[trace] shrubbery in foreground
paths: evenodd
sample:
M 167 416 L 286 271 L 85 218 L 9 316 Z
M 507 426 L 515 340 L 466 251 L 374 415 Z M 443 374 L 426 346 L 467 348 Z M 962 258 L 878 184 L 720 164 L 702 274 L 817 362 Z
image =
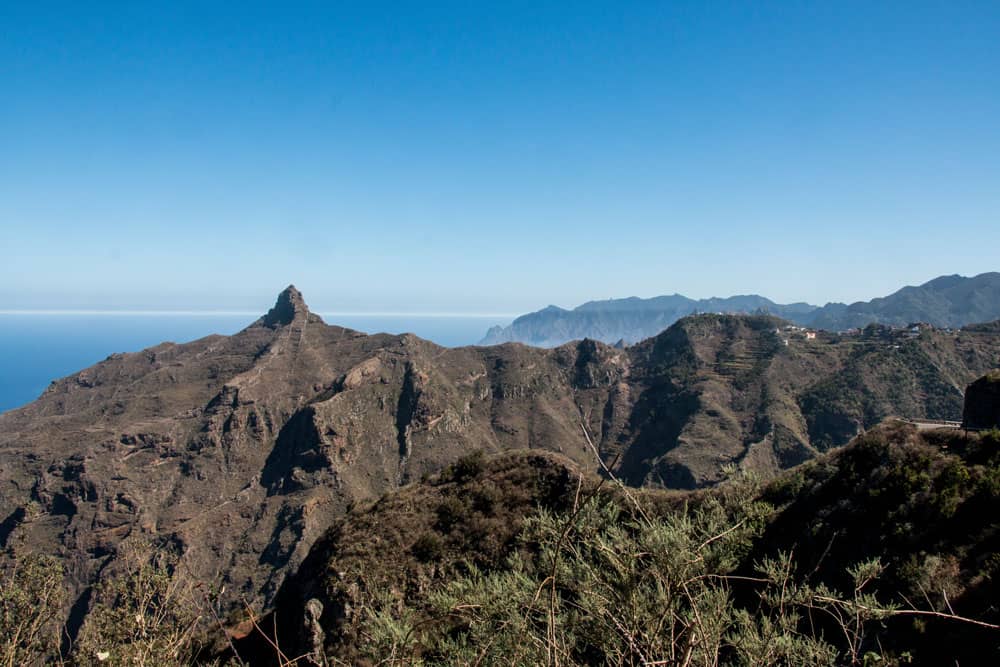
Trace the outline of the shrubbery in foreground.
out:
M 988 663 L 1000 644 L 995 605 L 997 503 L 1000 497 L 1000 434 L 943 439 L 890 429 L 866 435 L 844 451 L 787 474 L 764 489 L 740 475 L 717 489 L 663 499 L 605 482 L 580 482 L 556 510 L 538 510 L 526 518 L 514 544 L 483 542 L 480 554 L 455 552 L 441 536 L 456 525 L 480 525 L 479 514 L 494 516 L 508 487 L 495 485 L 487 461 L 456 480 L 444 473 L 438 482 L 470 502 L 413 508 L 434 515 L 434 531 L 412 536 L 413 567 L 426 568 L 431 585 L 410 589 L 385 554 L 363 551 L 348 627 L 326 626 L 327 639 L 305 648 L 291 635 L 253 655 L 213 655 L 234 664 L 507 665 L 894 665 L 924 662 L 961 650 Z M 55 662 L 86 665 L 192 665 L 206 653 L 205 632 L 224 633 L 210 601 L 166 553 L 135 544 L 119 557 L 121 572 L 96 591 L 91 613 L 64 659 L 58 651 L 64 637 L 53 623 L 65 605 L 58 563 L 45 557 L 22 555 L 0 574 L 0 667 Z M 966 604 L 985 620 L 963 618 L 952 610 Z M 298 611 L 285 600 L 276 613 L 292 620 Z M 321 560 L 327 570 L 341 565 Z M 524 485 L 508 492 L 526 494 Z
M 908 656 L 889 656 L 869 641 L 868 629 L 899 610 L 881 603 L 866 590 L 882 569 L 877 559 L 850 568 L 855 587 L 846 597 L 821 586 L 812 587 L 796 581 L 794 564 L 788 553 L 760 562 L 754 576 L 736 574 L 772 508 L 755 500 L 752 484 L 739 483 L 693 507 L 659 518 L 595 495 L 584 501 L 569 517 L 543 513 L 529 520 L 522 538 L 527 549 L 518 549 L 502 569 L 486 574 L 475 569 L 422 601 L 371 600 L 362 631 L 370 640 L 369 658 L 375 664 L 634 665 L 819 665 L 905 662 Z

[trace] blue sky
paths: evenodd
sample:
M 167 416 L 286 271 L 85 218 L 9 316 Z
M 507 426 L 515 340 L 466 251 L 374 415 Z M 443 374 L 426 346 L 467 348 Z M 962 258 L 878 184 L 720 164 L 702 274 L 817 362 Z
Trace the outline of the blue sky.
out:
M 781 301 L 863 300 L 943 274 L 1000 270 L 1000 2 L 475 3 L 22 3 L 0 7 L 0 309 L 40 308 L 251 309 L 265 308 L 284 285 L 294 282 L 318 311 L 521 312 L 554 303 L 569 307 L 589 299 L 679 292 L 695 297 L 756 292 Z

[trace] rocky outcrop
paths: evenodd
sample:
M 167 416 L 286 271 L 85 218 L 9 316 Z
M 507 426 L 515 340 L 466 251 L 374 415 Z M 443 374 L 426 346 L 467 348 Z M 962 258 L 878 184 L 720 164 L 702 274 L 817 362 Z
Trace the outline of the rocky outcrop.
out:
M 1000 428 L 1000 370 L 985 375 L 969 385 L 966 391 L 963 415 L 963 427 L 970 429 L 981 429 Z
M 264 326 L 274 328 L 291 324 L 297 319 L 303 319 L 310 320 L 314 323 L 321 322 L 319 317 L 310 313 L 301 293 L 293 285 L 289 285 L 285 290 L 280 293 L 274 307 L 267 312 L 259 322 Z

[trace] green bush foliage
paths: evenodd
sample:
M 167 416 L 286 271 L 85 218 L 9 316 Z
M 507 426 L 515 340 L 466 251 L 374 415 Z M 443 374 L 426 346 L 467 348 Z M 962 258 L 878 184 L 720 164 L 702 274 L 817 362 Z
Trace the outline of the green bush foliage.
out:
M 60 628 L 54 621 L 60 615 L 65 599 L 62 568 L 54 558 L 36 554 L 15 556 L 6 572 L 0 572 L 0 667 L 15 667 L 36 664 L 55 659 L 58 655 Z
M 100 665 L 109 667 L 183 665 L 193 663 L 198 647 L 194 639 L 199 620 L 198 606 L 192 594 L 192 583 L 189 578 L 174 575 L 175 560 L 170 552 L 141 542 L 126 542 L 120 560 L 122 571 L 107 579 L 96 592 L 97 601 L 90 613 L 76 644 L 73 656 L 75 663 L 84 666 Z
M 474 568 L 429 594 L 426 600 L 387 600 L 365 610 L 363 634 L 368 640 L 368 659 L 377 664 L 400 665 L 543 665 L 814 665 L 857 664 L 883 656 L 870 651 L 866 641 L 868 627 L 895 612 L 865 590 L 883 571 L 877 559 L 850 568 L 854 589 L 846 598 L 823 586 L 813 587 L 795 580 L 793 558 L 785 552 L 759 562 L 755 577 L 735 574 L 764 528 L 773 508 L 757 499 L 755 484 L 743 480 L 680 510 L 656 517 L 648 516 L 639 504 L 617 502 L 608 494 L 594 494 L 571 513 L 540 512 L 527 521 L 521 536 L 522 545 L 501 567 L 489 572 Z M 818 628 L 829 626 L 833 618 L 839 634 L 828 638 Z

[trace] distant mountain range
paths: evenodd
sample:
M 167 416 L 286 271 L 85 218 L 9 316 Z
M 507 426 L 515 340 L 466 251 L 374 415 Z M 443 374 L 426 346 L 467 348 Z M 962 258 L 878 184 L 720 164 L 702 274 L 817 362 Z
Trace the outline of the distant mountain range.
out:
M 958 328 L 969 324 L 1000 319 L 1000 273 L 990 271 L 970 278 L 957 275 L 942 276 L 919 286 L 907 286 L 885 297 L 851 304 L 829 303 L 821 307 L 805 303 L 779 304 L 759 295 L 743 295 L 695 300 L 678 294 L 643 299 L 636 297 L 588 302 L 570 311 L 553 305 L 519 317 L 510 325 L 492 327 L 480 342 L 483 346 L 516 341 L 542 347 L 554 347 L 570 341 L 587 338 L 606 342 L 631 344 L 656 335 L 683 317 L 698 313 L 745 313 L 770 314 L 803 326 L 834 331 L 842 331 L 877 323 L 894 326 L 904 326 L 913 322 L 925 322 L 938 327 Z

